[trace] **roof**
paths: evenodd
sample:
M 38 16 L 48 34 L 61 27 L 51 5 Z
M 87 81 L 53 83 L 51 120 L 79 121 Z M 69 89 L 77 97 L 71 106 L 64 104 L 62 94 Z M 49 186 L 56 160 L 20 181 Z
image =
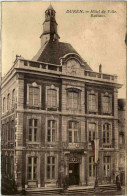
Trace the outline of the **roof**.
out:
M 49 41 L 42 47 L 41 47 L 37 54 L 32 58 L 33 61 L 37 61 L 49 63 L 54 64 L 60 65 L 60 57 L 62 57 L 67 54 L 70 53 L 74 53 L 79 55 L 80 56 L 76 50 L 70 45 L 72 44 L 60 42 L 54 41 Z M 86 62 L 84 60 L 85 64 L 85 69 L 88 70 L 92 70 Z

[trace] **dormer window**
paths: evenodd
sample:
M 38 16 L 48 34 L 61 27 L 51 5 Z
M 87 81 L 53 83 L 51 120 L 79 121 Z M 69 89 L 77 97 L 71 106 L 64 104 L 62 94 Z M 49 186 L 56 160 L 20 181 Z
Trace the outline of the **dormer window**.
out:
M 36 84 L 35 82 L 31 84 L 27 84 L 27 105 L 30 107 L 41 107 L 41 86 Z
M 50 85 L 52 86 L 47 86 L 46 89 L 46 98 L 47 104 L 46 105 L 47 107 L 45 108 L 52 110 L 57 110 L 59 106 L 59 88 L 54 86 L 55 85 Z

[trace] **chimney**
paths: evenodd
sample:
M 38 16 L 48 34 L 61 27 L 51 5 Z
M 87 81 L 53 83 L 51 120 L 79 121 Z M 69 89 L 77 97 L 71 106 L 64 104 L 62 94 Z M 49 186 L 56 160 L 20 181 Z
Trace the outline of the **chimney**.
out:
M 102 65 L 100 63 L 99 68 L 99 72 L 102 73 Z

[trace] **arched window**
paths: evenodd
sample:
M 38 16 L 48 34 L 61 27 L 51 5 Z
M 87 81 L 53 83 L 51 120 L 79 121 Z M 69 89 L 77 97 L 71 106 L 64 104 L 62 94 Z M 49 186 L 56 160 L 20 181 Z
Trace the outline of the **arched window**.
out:
M 10 108 L 10 92 L 7 97 L 7 109 L 9 112 Z
M 68 133 L 69 137 L 68 140 L 69 138 L 69 143 L 75 143 L 79 142 L 79 123 L 75 121 L 69 121 L 68 124 Z
M 14 107 L 15 101 L 15 89 L 13 89 L 12 94 L 12 107 Z
M 3 101 L 3 114 L 6 110 L 6 98 L 4 96 Z

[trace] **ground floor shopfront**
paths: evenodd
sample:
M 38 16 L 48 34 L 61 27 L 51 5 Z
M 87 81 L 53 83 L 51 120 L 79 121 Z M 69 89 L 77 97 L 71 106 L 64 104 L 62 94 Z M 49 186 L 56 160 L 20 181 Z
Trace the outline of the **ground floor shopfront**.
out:
M 53 150 L 49 149 L 44 151 L 45 150 L 37 150 L 39 149 L 34 150 L 30 149 L 20 151 L 19 150 L 12 154 L 6 152 L 2 157 L 2 162 L 3 164 L 2 169 L 4 166 L 6 171 L 5 175 L 14 179 L 19 189 L 31 187 L 62 187 L 64 186 L 64 183 L 68 183 L 68 185 L 77 185 L 81 186 L 94 185 L 95 181 L 95 173 L 94 154 L 92 150 L 85 151 L 83 150 L 63 150 L 54 148 Z M 110 151 L 111 150 L 105 151 L 101 151 L 100 149 L 99 154 L 99 160 L 97 166 L 97 177 L 99 184 L 107 184 L 115 182 L 116 175 L 116 171 L 118 171 L 118 152 Z M 8 172 L 10 171 L 9 166 L 11 169 L 11 177 Z M 9 158 L 11 154 L 11 159 Z M 11 160 L 11 163 L 8 161 Z M 10 165 L 13 164 L 13 168 L 12 165 Z

